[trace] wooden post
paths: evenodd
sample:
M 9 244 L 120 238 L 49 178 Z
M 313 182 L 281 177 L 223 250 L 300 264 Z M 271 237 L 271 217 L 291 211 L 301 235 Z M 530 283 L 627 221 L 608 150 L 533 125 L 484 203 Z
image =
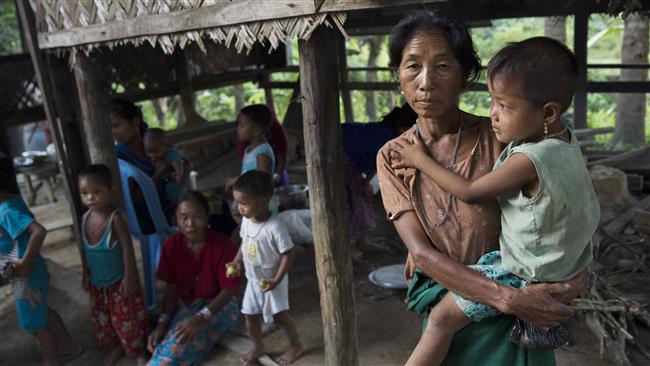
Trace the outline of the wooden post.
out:
M 194 90 L 192 85 L 187 62 L 186 55 L 184 50 L 175 50 L 174 55 L 175 69 L 177 81 L 179 88 L 179 95 L 184 116 L 184 121 L 185 125 L 189 125 L 206 121 L 196 113 L 195 106 L 195 101 Z
M 347 57 L 344 37 L 338 37 L 337 40 L 339 77 L 340 83 L 341 96 L 343 103 L 345 122 L 354 122 L 354 113 L 351 98 L 351 92 L 348 85 Z
M 107 74 L 100 54 L 89 57 L 80 52 L 77 56 L 77 63 L 73 66 L 81 110 L 84 135 L 89 161 L 94 164 L 104 164 L 110 168 L 113 174 L 116 192 L 115 197 L 117 205 L 123 207 L 123 197 L 120 183 L 119 167 L 118 169 L 113 139 L 111 132 L 109 95 L 109 84 L 106 78 Z
M 578 66 L 578 77 L 574 99 L 574 128 L 587 128 L 587 92 L 586 88 L 587 82 L 587 52 L 588 30 L 588 22 L 589 14 L 586 12 L 579 12 L 575 14 L 574 35 L 574 51 Z
M 350 366 L 358 365 L 356 312 L 353 285 L 353 276 L 350 252 L 351 246 L 347 239 L 347 219 L 345 191 L 343 175 L 342 152 L 339 111 L 337 63 L 337 38 L 342 37 L 337 31 L 321 26 L 313 33 L 308 41 L 299 40 L 300 64 L 300 83 L 302 94 L 305 148 L 315 251 L 317 273 L 319 280 L 320 301 L 323 321 L 325 354 L 325 364 L 333 366 L 343 365 Z
M 81 124 L 77 93 L 75 85 L 74 73 L 70 70 L 66 57 L 60 58 L 46 53 L 46 63 L 53 93 L 53 101 L 57 114 L 56 123 L 53 127 L 53 132 L 61 142 L 64 154 L 67 158 L 69 171 L 67 173 L 71 182 L 76 182 L 69 187 L 72 197 L 72 203 L 75 209 L 75 217 L 79 218 L 83 212 L 83 207 L 80 198 L 76 181 L 79 172 L 87 163 L 83 146 L 79 141 L 82 141 Z M 75 228 L 79 223 L 75 219 Z
M 275 108 L 273 96 L 271 87 L 265 87 L 264 89 L 266 105 L 270 107 L 274 112 L 275 114 Z M 268 83 L 270 80 L 270 75 L 267 71 L 262 75 L 262 79 L 261 79 L 264 84 Z
M 54 104 L 57 98 L 74 98 L 74 95 L 56 96 L 56 92 L 62 92 L 57 85 L 53 85 L 51 77 L 52 73 L 44 59 L 43 55 L 38 46 L 34 15 L 26 1 L 16 1 L 17 10 L 23 33 L 24 47 L 30 54 L 35 72 L 42 94 L 43 107 L 53 135 L 59 161 L 58 165 L 64 179 L 67 195 L 67 199 L 73 219 L 74 234 L 81 254 L 80 227 L 79 221 L 82 208 L 77 187 L 76 172 L 72 165 L 73 159 L 79 159 L 83 162 L 83 157 L 73 157 L 75 147 L 71 145 L 80 144 L 80 140 L 67 142 L 62 133 L 60 116 L 61 108 L 57 109 Z

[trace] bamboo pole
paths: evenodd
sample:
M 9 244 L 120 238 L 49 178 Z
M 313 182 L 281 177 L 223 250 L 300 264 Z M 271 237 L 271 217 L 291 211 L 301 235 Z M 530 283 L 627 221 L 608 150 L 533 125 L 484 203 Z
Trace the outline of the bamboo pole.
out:
M 350 252 L 351 248 L 347 240 L 346 203 L 343 172 L 338 93 L 337 37 L 342 37 L 338 32 L 321 26 L 312 35 L 308 41 L 299 40 L 300 62 L 300 81 L 302 96 L 305 148 L 308 180 L 310 188 L 310 204 L 313 224 L 317 276 L 319 280 L 320 301 L 323 321 L 326 365 L 336 366 L 340 365 L 353 366 L 358 365 L 356 316 L 353 286 L 353 276 Z

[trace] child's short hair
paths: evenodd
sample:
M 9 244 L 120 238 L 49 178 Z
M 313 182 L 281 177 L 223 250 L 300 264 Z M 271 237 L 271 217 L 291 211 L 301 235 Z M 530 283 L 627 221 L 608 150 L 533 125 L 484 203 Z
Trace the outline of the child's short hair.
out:
M 498 76 L 515 83 L 523 97 L 534 103 L 543 104 L 552 101 L 560 102 L 562 113 L 570 106 L 576 87 L 578 72 L 577 62 L 574 55 L 562 42 L 546 37 L 534 37 L 518 42 L 510 43 L 496 54 L 488 63 L 488 78 L 490 83 Z
M 268 173 L 258 170 L 252 170 L 245 173 L 238 178 L 233 187 L 234 190 L 250 195 L 256 198 L 261 198 L 272 197 L 274 190 L 272 179 Z
M 273 116 L 268 106 L 261 104 L 254 104 L 245 107 L 241 109 L 240 114 L 244 115 L 253 123 L 257 126 L 262 129 L 265 134 L 269 132 L 271 128 Z
M 11 193 L 9 194 L 19 195 L 20 193 L 17 183 L 16 178 L 15 170 L 13 164 L 13 160 L 8 156 L 0 152 L 0 191 Z
M 177 204 L 176 209 L 182 203 L 188 201 L 193 201 L 199 204 L 204 210 L 208 216 L 210 211 L 209 204 L 207 200 L 204 195 L 197 191 L 189 190 L 183 194 L 179 200 Z
M 113 181 L 111 171 L 106 165 L 102 164 L 93 164 L 85 167 L 80 171 L 78 175 L 78 179 L 86 178 L 90 178 L 99 183 L 104 185 L 110 189 L 113 185 Z
M 147 139 L 150 141 L 157 141 L 164 142 L 166 138 L 166 135 L 164 130 L 160 128 L 149 128 L 144 132 L 143 137 L 143 139 Z

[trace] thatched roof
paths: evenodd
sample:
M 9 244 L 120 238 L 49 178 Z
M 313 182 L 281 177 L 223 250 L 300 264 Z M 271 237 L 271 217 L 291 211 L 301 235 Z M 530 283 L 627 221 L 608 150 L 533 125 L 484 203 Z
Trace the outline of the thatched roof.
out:
M 317 12 L 316 3 L 310 0 L 288 1 L 283 0 L 263 1 L 237 0 L 233 1 L 215 0 L 84 0 L 80 1 L 60 0 L 30 0 L 30 4 L 36 15 L 37 30 L 39 34 L 39 47 L 43 49 L 82 51 L 87 54 L 101 46 L 113 47 L 124 44 L 160 46 L 165 53 L 171 54 L 176 47 L 183 48 L 189 43 L 195 42 L 202 50 L 205 39 L 234 48 L 239 52 L 250 50 L 257 41 L 274 49 L 288 37 L 307 39 L 319 25 L 336 26 L 344 33 L 343 26 L 346 19 L 345 13 L 337 11 Z

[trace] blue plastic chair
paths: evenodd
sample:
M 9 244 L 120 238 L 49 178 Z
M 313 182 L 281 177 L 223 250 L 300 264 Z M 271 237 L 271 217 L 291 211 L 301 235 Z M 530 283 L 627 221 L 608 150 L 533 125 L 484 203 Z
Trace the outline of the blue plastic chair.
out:
M 143 264 L 145 297 L 146 306 L 149 311 L 156 308 L 156 272 L 163 244 L 167 237 L 173 233 L 167 221 L 160 203 L 156 187 L 150 177 L 141 170 L 132 164 L 118 158 L 122 189 L 126 205 L 129 228 L 132 236 L 139 238 L 141 246 L 141 251 Z M 155 227 L 155 233 L 151 234 L 143 234 L 138 221 L 137 216 L 129 188 L 129 178 L 133 179 L 140 188 L 142 192 L 152 220 Z

